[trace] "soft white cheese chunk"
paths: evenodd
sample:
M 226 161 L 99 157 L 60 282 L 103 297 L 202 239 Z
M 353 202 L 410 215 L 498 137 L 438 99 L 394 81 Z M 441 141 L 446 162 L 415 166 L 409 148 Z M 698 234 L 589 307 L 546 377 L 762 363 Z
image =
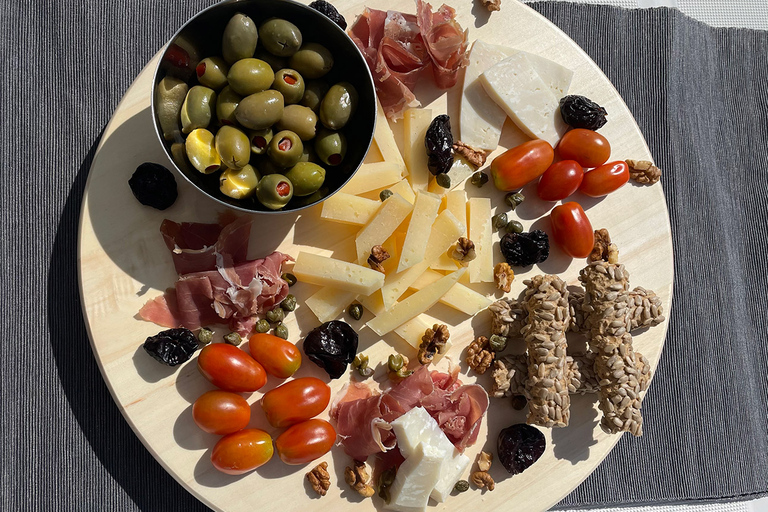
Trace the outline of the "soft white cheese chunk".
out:
M 395 479 L 390 489 L 391 500 L 389 504 L 385 506 L 386 509 L 404 512 L 421 512 L 425 510 L 432 491 L 439 480 L 442 467 L 445 460 L 445 451 L 429 444 L 419 443 L 413 452 L 401 465 L 397 471 Z

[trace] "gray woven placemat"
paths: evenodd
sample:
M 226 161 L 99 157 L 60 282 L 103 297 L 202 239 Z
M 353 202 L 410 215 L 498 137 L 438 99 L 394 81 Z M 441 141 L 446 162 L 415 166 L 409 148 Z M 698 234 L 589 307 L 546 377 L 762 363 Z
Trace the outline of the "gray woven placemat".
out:
M 646 434 L 639 440 L 626 436 L 593 475 L 561 504 L 567 507 L 757 496 L 768 491 L 768 349 L 763 292 L 767 289 L 765 251 L 768 142 L 768 33 L 707 27 L 669 10 L 632 11 L 596 6 L 542 3 L 532 5 L 564 29 L 604 69 L 630 106 L 661 168 L 673 227 L 676 278 L 674 306 L 666 348 L 644 409 Z M 95 510 L 192 511 L 206 508 L 172 479 L 141 445 L 112 401 L 93 359 L 81 315 L 77 279 L 76 244 L 80 204 L 90 164 L 100 135 L 124 91 L 152 55 L 189 16 L 213 2 L 209 0 L 142 0 L 99 2 L 17 1 L 0 5 L 2 86 L 0 143 L 7 163 L 0 186 L 4 293 L 0 294 L 3 327 L 0 348 L 2 467 L 0 510 Z

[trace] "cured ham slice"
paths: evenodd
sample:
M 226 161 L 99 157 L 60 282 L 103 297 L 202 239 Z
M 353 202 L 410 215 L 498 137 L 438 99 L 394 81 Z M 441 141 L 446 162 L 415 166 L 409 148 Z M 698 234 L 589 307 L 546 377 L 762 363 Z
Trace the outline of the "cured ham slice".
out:
M 183 274 L 216 269 L 217 256 L 228 256 L 233 264 L 241 263 L 246 260 L 252 220 L 247 217 L 242 217 L 226 224 L 186 223 L 179 223 L 166 219 L 162 222 L 160 230 L 166 245 L 172 254 L 174 265 L 178 274 Z
M 468 31 L 464 31 L 455 19 L 455 10 L 451 7 L 444 4 L 434 14 L 430 4 L 420 0 L 416 0 L 418 24 L 428 52 L 433 64 L 433 75 L 435 82 L 440 89 L 447 89 L 453 87 L 458 79 L 459 70 L 467 64 Z

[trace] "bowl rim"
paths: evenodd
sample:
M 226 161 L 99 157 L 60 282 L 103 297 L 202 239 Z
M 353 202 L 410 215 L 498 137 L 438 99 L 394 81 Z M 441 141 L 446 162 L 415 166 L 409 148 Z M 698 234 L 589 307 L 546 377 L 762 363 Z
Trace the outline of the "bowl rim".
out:
M 207 197 L 221 205 L 244 213 L 274 215 L 295 213 L 320 204 L 340 191 L 355 175 L 363 164 L 372 146 L 378 121 L 377 109 L 374 109 L 373 128 L 362 159 L 346 180 L 340 184 L 338 188 L 316 202 L 290 209 L 268 210 L 256 210 L 228 203 L 215 196 L 196 184 L 180 169 L 166 146 L 166 141 L 162 133 L 156 111 L 156 100 L 155 90 L 158 83 L 163 59 L 171 43 L 195 20 L 206 15 L 210 12 L 232 4 L 256 4 L 261 0 L 223 0 L 203 9 L 188 19 L 180 26 L 163 46 L 159 53 L 160 57 L 155 66 L 152 76 L 152 90 L 150 96 L 150 110 L 154 131 L 158 141 L 164 153 L 176 171 L 180 175 L 198 191 Z M 366 59 L 358 47 L 343 28 L 328 18 L 322 13 L 296 0 L 273 0 L 279 3 L 292 4 L 314 15 L 326 17 L 335 30 L 340 31 L 350 42 L 365 64 L 365 76 L 375 98 L 378 102 L 374 80 Z

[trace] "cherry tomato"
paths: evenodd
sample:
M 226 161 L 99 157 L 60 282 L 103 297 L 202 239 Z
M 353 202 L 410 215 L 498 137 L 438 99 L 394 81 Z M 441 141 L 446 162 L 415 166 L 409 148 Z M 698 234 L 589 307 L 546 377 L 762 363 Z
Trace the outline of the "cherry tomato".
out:
M 203 431 L 213 434 L 224 435 L 239 431 L 246 427 L 250 419 L 251 411 L 249 405 L 243 397 L 237 394 L 226 391 L 214 390 L 205 393 L 198 398 L 193 405 L 192 412 L 194 421 Z
M 249 348 L 251 356 L 262 365 L 269 374 L 283 379 L 289 377 L 295 373 L 300 366 L 302 361 L 300 351 L 294 344 L 275 335 L 264 333 L 255 333 L 249 340 Z
M 555 241 L 565 253 L 575 258 L 583 258 L 589 255 L 594 245 L 594 232 L 590 222 L 581 206 L 575 202 L 568 202 L 554 208 L 551 213 L 551 222 Z
M 336 440 L 336 431 L 330 423 L 321 419 L 313 419 L 291 426 L 275 439 L 275 447 L 280 458 L 287 464 L 296 465 L 308 463 L 326 454 L 332 447 Z
M 564 160 L 576 160 L 583 168 L 592 168 L 600 166 L 607 161 L 611 153 L 611 148 L 609 143 L 604 136 L 592 130 L 578 128 L 568 131 L 562 138 L 557 147 L 559 156 Z
M 517 190 L 543 174 L 551 164 L 554 158 L 554 152 L 552 146 L 546 141 L 538 139 L 529 141 L 508 150 L 494 159 L 490 167 L 496 188 L 503 191 Z
M 630 177 L 629 170 L 627 163 L 623 161 L 613 161 L 600 166 L 586 173 L 579 189 L 583 193 L 589 196 L 596 197 L 603 196 L 615 191 L 628 182 Z
M 542 176 L 537 187 L 537 193 L 540 199 L 547 201 L 557 201 L 566 198 L 575 192 L 579 187 L 583 179 L 584 173 L 582 166 L 577 162 L 573 160 L 562 160 L 551 165 Z
M 222 472 L 232 475 L 239 475 L 253 470 L 261 466 L 270 460 L 274 452 L 272 440 L 268 433 L 259 429 L 246 429 L 222 437 L 214 446 L 211 456 L 211 460 L 215 468 Z
M 261 401 L 262 407 L 270 424 L 276 428 L 286 427 L 309 419 L 321 413 L 329 405 L 331 392 L 329 386 L 319 379 L 312 377 L 305 377 L 290 381 L 265 393 Z
M 246 352 L 235 346 L 224 343 L 214 343 L 203 348 L 198 357 L 198 368 L 202 375 L 217 387 L 226 391 L 239 392 L 251 392 L 260 389 L 266 382 L 266 373 L 263 367 Z

